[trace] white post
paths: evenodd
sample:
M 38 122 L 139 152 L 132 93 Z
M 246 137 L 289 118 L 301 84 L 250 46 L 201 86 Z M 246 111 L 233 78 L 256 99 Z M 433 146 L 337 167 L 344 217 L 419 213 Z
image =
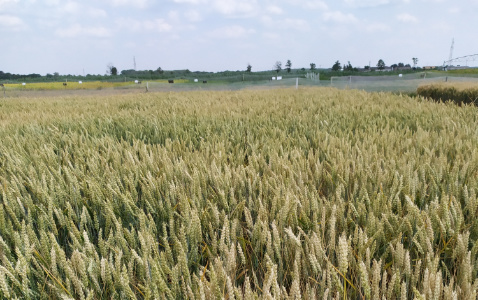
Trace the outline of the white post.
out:
M 298 89 L 298 76 L 296 79 L 296 89 Z
M 147 82 L 146 88 L 146 92 L 150 91 L 149 90 L 149 82 Z

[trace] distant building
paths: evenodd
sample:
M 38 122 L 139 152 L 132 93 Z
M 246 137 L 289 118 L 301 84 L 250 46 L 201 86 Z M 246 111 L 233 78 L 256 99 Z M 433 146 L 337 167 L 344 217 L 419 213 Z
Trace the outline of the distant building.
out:
M 392 67 L 386 66 L 382 69 L 377 68 L 379 67 L 371 67 L 371 71 L 387 72 L 389 72 L 393 71 Z
M 361 72 L 371 72 L 371 68 L 358 68 L 358 71 Z
M 438 68 L 435 66 L 425 66 L 421 69 L 428 70 L 433 70 Z
M 470 68 L 467 66 L 462 66 L 458 65 L 459 66 L 447 66 L 447 70 L 458 70 L 466 69 Z

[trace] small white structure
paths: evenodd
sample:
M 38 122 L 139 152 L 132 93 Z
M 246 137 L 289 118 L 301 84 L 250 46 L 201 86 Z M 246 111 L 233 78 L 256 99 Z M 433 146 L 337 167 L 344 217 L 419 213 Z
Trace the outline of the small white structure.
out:
M 276 80 L 276 77 L 272 77 L 272 80 Z
M 138 84 L 138 80 L 133 81 L 136 83 L 134 84 Z
M 82 84 L 82 81 L 77 82 L 80 84 Z
M 282 80 L 282 76 L 278 76 L 277 79 L 278 80 Z
M 194 82 L 198 82 L 198 79 L 194 79 Z
M 399 74 L 400 79 L 402 76 L 403 78 L 403 74 Z
M 22 83 L 22 86 L 25 86 L 26 84 L 27 83 Z

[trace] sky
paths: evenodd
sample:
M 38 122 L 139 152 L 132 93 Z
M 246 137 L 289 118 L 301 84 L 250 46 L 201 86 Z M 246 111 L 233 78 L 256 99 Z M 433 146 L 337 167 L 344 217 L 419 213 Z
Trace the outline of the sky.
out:
M 43 75 L 56 72 L 75 75 L 94 74 L 105 74 L 109 63 L 119 70 L 132 69 L 136 60 L 136 70 L 156 70 L 159 66 L 164 70 L 185 69 L 208 72 L 245 70 L 249 63 L 254 71 L 272 70 L 277 60 L 284 65 L 290 59 L 293 68 L 310 68 L 311 62 L 322 68 L 330 68 L 338 59 L 343 65 L 350 61 L 353 67 L 375 66 L 380 58 L 388 65 L 401 62 L 413 65 L 412 57 L 418 58 L 418 66 L 441 65 L 448 59 L 453 38 L 454 42 L 453 57 L 477 54 L 478 0 L 184 0 L 0 0 L 0 71 L 18 74 L 38 73 Z

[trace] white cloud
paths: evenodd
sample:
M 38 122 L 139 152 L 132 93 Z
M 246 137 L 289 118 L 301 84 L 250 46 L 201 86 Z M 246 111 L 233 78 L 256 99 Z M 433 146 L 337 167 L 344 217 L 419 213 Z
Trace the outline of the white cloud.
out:
M 92 17 L 98 18 L 102 18 L 107 17 L 107 12 L 101 9 L 93 8 L 91 8 L 87 10 L 87 14 Z
M 453 14 L 457 14 L 461 12 L 461 9 L 457 7 L 452 7 L 454 8 L 450 8 L 449 11 L 448 9 L 449 13 Z
M 371 33 L 378 32 L 387 32 L 391 30 L 391 29 L 388 25 L 381 23 L 373 23 L 365 25 L 365 29 L 366 31 Z
M 143 26 L 146 30 L 149 30 L 161 32 L 167 32 L 171 31 L 172 27 L 172 26 L 163 19 L 154 19 L 156 20 L 144 21 Z
M 44 0 L 45 4 L 46 4 L 50 6 L 56 6 L 60 4 L 60 0 Z
M 252 29 L 245 29 L 244 27 L 236 25 L 232 25 L 234 26 L 222 27 L 224 28 L 219 28 L 209 33 L 209 36 L 214 38 L 231 39 L 235 39 L 247 37 L 247 36 L 256 32 Z
M 9 15 L 0 15 L 0 30 L 4 29 L 12 31 L 18 31 L 26 29 L 27 27 L 23 20 L 18 17 Z
M 133 32 L 147 31 L 168 32 L 172 30 L 172 25 L 167 22 L 163 19 L 159 18 L 157 19 L 141 21 L 131 18 L 120 18 L 115 21 L 116 26 L 120 29 L 124 29 Z
M 309 28 L 307 21 L 300 19 L 296 19 L 286 18 L 282 23 L 280 26 L 286 29 L 306 30 L 310 29 Z
M 220 13 L 224 15 L 235 17 L 242 16 L 246 16 L 255 15 L 259 10 L 256 0 L 214 0 L 213 5 L 214 9 Z
M 407 13 L 405 13 L 397 15 L 396 19 L 404 23 L 417 23 L 418 21 L 418 19 L 414 16 Z
M 80 11 L 80 5 L 76 2 L 69 1 L 63 6 L 61 10 L 67 13 L 76 14 Z
M 70 28 L 60 29 L 56 30 L 55 34 L 60 37 L 65 38 L 88 37 L 103 38 L 112 36 L 110 30 L 104 27 L 84 27 L 78 24 L 76 24 L 69 27 Z
M 8 8 L 14 5 L 14 4 L 19 2 L 19 0 L 0 0 L 0 11 L 6 10 Z
M 120 29 L 128 30 L 134 32 L 142 30 L 142 22 L 132 18 L 120 18 L 115 21 L 115 23 L 119 30 Z
M 77 2 L 72 1 L 68 1 L 70 2 L 67 2 L 62 6 L 58 9 L 61 15 L 62 14 L 66 13 L 68 14 L 78 16 L 87 16 L 95 18 L 103 18 L 107 17 L 107 13 L 103 10 L 98 8 L 92 7 L 85 7 L 81 4 Z
M 148 6 L 149 2 L 149 0 L 134 0 L 136 1 L 128 0 L 109 0 L 110 4 L 114 6 L 127 6 L 139 8 L 144 8 Z
M 290 29 L 302 31 L 305 31 L 310 29 L 309 25 L 306 20 L 300 19 L 287 18 L 283 19 L 272 18 L 269 16 L 263 16 L 261 19 L 262 23 L 269 28 L 285 30 L 283 29 Z
M 266 32 L 267 33 L 263 33 L 263 37 L 268 39 L 275 40 L 280 40 L 282 38 L 280 34 L 276 33 L 272 33 Z
M 191 22 L 198 22 L 202 20 L 203 19 L 200 13 L 196 11 L 192 10 L 185 12 L 184 15 L 187 20 Z
M 19 0 L 0 0 L 0 6 L 3 6 L 7 4 L 19 2 Z
M 168 14 L 168 18 L 171 20 L 176 21 L 180 21 L 180 16 L 178 12 L 176 11 L 170 11 Z
M 323 1 L 319 0 L 311 0 L 302 2 L 303 6 L 309 9 L 314 9 L 327 10 L 328 8 L 327 4 Z
M 330 11 L 332 12 L 327 12 L 323 14 L 323 17 L 325 21 L 329 21 L 339 23 L 353 23 L 357 21 L 357 19 L 353 14 L 349 13 L 346 14 L 339 11 Z
M 178 3 L 194 4 L 196 5 L 198 4 L 205 3 L 208 1 L 206 0 L 173 0 L 173 2 Z
M 266 11 L 271 14 L 279 15 L 283 14 L 283 12 L 282 8 L 279 7 L 274 5 L 273 5 L 266 7 Z
M 301 7 L 309 9 L 316 9 L 327 10 L 328 8 L 328 6 L 325 1 L 321 0 L 304 0 L 300 1 L 294 0 L 287 0 L 285 1 L 291 5 L 301 6 Z
M 389 4 L 390 2 L 390 0 L 344 0 L 345 3 L 350 6 L 355 7 L 374 7 Z M 404 1 L 407 2 L 406 0 Z

